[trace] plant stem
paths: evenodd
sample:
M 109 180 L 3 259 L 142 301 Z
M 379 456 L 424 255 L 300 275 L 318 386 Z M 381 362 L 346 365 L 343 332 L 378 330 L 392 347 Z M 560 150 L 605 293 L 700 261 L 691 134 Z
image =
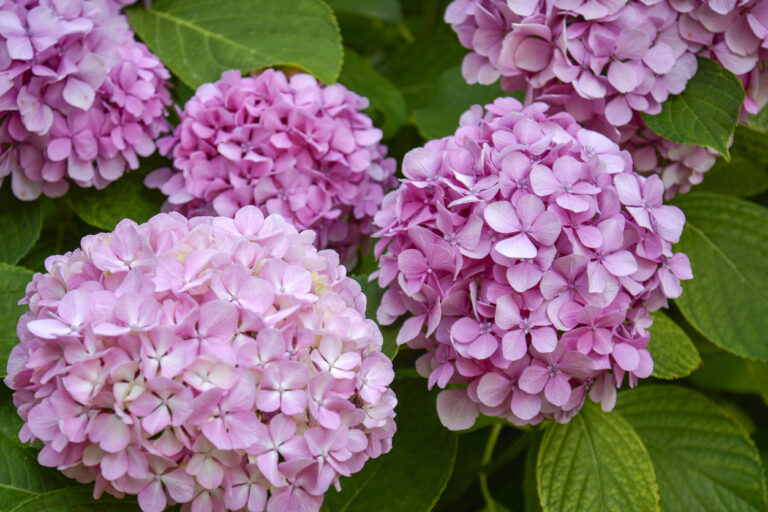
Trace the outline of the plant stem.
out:
M 520 455 L 534 440 L 537 434 L 537 431 L 528 431 L 530 432 L 525 432 L 498 457 L 494 460 L 482 464 L 478 471 L 485 474 L 490 474 L 505 466 L 508 463 Z
M 500 422 L 493 425 L 487 441 L 481 462 L 481 469 L 478 473 L 478 481 L 489 512 L 496 512 L 495 503 L 490 493 L 487 480 L 487 473 L 482 469 L 489 465 L 492 459 L 494 449 L 503 426 Z

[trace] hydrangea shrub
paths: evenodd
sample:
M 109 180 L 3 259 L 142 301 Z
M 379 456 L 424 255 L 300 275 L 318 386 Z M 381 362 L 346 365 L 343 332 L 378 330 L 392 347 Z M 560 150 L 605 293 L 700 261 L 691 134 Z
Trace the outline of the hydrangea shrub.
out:
M 627 0 L 561 1 L 454 0 L 446 10 L 445 20 L 452 25 L 462 45 L 473 51 L 463 59 L 462 74 L 471 83 L 491 83 L 500 79 L 504 90 L 530 90 L 531 96 L 566 110 L 590 128 L 600 131 L 633 153 L 639 170 L 660 174 L 671 193 L 690 190 L 714 164 L 716 155 L 704 148 L 679 145 L 663 139 L 647 129 L 639 113 L 659 114 L 668 96 L 681 93 L 697 70 L 697 56 L 712 58 L 739 77 L 747 94 L 742 117 L 757 113 L 768 100 L 766 85 L 768 76 L 761 62 L 768 58 L 768 7 L 760 0 L 722 2 L 718 1 Z
M 0 364 L 6 370 L 0 396 L 0 509 L 4 511 L 361 512 L 567 510 L 633 511 L 768 510 L 766 373 L 768 318 L 768 114 L 765 88 L 768 30 L 768 0 L 154 0 L 0 0 Z
M 0 181 L 9 175 L 15 197 L 25 200 L 35 200 L 41 193 L 54 198 L 65 194 L 71 183 L 84 187 L 102 188 L 139 165 L 139 158 L 154 153 L 157 136 L 169 130 L 166 108 L 170 103 L 168 85 L 169 73 L 160 60 L 143 44 L 136 41 L 125 16 L 119 13 L 119 4 L 113 0 L 5 2 L 0 6 L 0 42 L 3 50 L 0 65 L 2 71 L 0 109 Z
M 387 195 L 374 221 L 380 228 L 376 254 L 380 257 L 379 284 L 388 288 L 377 313 L 380 323 L 388 324 L 408 312 L 397 341 L 428 352 L 417 361 L 417 369 L 432 385 L 466 384 L 440 392 L 437 402 L 442 421 L 451 429 L 470 428 L 478 414 L 504 417 L 516 424 L 538 423 L 547 416 L 565 422 L 578 412 L 588 392 L 608 412 L 616 402 L 616 388 L 626 379 L 631 387 L 652 373 L 653 363 L 648 351 L 650 314 L 681 294 L 680 279 L 692 278 L 688 257 L 671 249 L 683 230 L 684 216 L 677 207 L 662 205 L 664 187 L 658 176 L 642 177 L 634 172 L 630 155 L 601 134 L 583 128 L 567 113 L 547 115 L 547 104 L 535 103 L 526 107 L 513 98 L 502 98 L 483 108 L 476 106 L 465 113 L 455 134 L 410 151 L 403 160 L 404 179 L 398 189 Z
M 313 248 L 313 231 L 299 231 L 276 213 L 265 218 L 254 205 L 239 209 L 233 217 L 202 217 L 189 220 L 177 213 L 159 214 L 141 226 L 126 219 L 112 232 L 85 237 L 77 251 L 46 259 L 47 273 L 36 275 L 23 300 L 31 309 L 19 319 L 20 342 L 10 354 L 6 384 L 15 390 L 14 400 L 25 423 L 20 433 L 22 441 L 42 440 L 39 463 L 56 468 L 81 482 L 95 482 L 95 494 L 136 494 L 143 512 L 160 512 L 170 503 L 184 503 L 183 510 L 319 510 L 324 492 L 341 477 L 360 471 L 367 459 L 385 454 L 393 446 L 395 395 L 389 388 L 394 376 L 390 359 L 380 353 L 382 338 L 376 323 L 364 317 L 366 299 L 355 280 L 349 279 L 335 252 Z
M 310 228 L 318 232 L 318 247 L 335 247 L 341 252 L 343 261 L 354 263 L 359 245 L 371 231 L 371 222 L 385 192 L 394 186 L 395 160 L 386 156 L 386 148 L 379 144 L 383 134 L 361 110 L 368 106 L 368 100 L 348 90 L 341 83 L 323 87 L 309 74 L 296 74 L 289 77 L 280 71 L 268 70 L 254 77 L 243 77 L 236 71 L 224 73 L 219 81 L 202 86 L 185 106 L 174 134 L 159 141 L 161 152 L 173 158 L 173 168 L 162 168 L 147 177 L 147 185 L 161 190 L 168 198 L 166 207 L 190 216 L 205 214 L 232 216 L 241 206 L 254 204 L 269 213 L 279 213 L 300 229 Z

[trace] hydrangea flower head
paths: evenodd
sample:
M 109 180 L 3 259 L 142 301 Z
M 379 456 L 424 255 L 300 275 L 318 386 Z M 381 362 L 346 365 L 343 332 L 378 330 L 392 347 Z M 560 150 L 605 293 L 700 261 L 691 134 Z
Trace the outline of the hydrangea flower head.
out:
M 464 58 L 463 74 L 470 83 L 491 83 L 499 79 L 505 90 L 526 90 L 534 98 L 568 111 L 580 122 L 620 143 L 633 139 L 641 147 L 657 146 L 659 138 L 655 135 L 643 136 L 647 131 L 639 113 L 658 114 L 669 95 L 680 94 L 697 71 L 697 56 L 712 58 L 739 77 L 747 93 L 743 114 L 755 113 L 768 101 L 766 68 L 761 63 L 768 57 L 768 8 L 763 0 L 703 1 L 681 0 L 509 0 L 454 0 L 446 11 L 445 20 L 452 25 L 463 45 L 473 51 Z M 652 170 L 662 175 L 669 191 L 686 190 L 700 181 L 702 173 L 712 167 L 715 159 L 700 151 L 665 143 L 656 156 L 657 164 Z
M 295 74 L 289 77 L 281 71 L 269 69 L 253 77 L 242 77 L 239 71 L 224 72 L 219 81 L 201 86 L 180 115 L 181 120 L 173 135 L 160 142 L 161 151 L 173 158 L 175 169 L 160 169 L 147 178 L 146 185 L 158 188 L 168 196 L 167 207 L 188 215 L 209 214 L 232 216 L 239 207 L 254 204 L 268 213 L 279 213 L 300 229 L 313 229 L 318 233 L 318 247 L 334 247 L 342 252 L 342 261 L 351 262 L 363 235 L 370 233 L 372 219 L 386 190 L 394 186 L 395 163 L 379 143 L 382 133 L 361 110 L 368 106 L 368 101 L 338 84 L 323 86 L 308 74 Z
M 387 195 L 374 221 L 380 228 L 375 252 L 379 260 L 378 282 L 386 290 L 377 314 L 382 325 L 408 314 L 396 341 L 427 352 L 417 361 L 417 368 L 431 386 L 445 387 L 436 401 L 442 422 L 451 429 L 469 428 L 479 413 L 507 418 L 517 424 L 536 423 L 547 417 L 566 422 L 580 409 L 587 393 L 606 410 L 613 408 L 617 389 L 625 380 L 632 386 L 652 373 L 653 362 L 648 351 L 650 313 L 681 294 L 680 279 L 692 278 L 688 257 L 670 248 L 680 237 L 685 219 L 680 209 L 662 204 L 664 188 L 659 176 L 642 177 L 633 171 L 631 156 L 603 135 L 583 128 L 566 112 L 548 115 L 546 103 L 524 106 L 513 98 L 500 98 L 483 109 L 476 105 L 463 115 L 455 134 L 413 150 L 405 156 L 402 169 L 405 178 L 398 189 Z
M 166 84 L 171 75 L 143 43 L 136 42 L 125 17 L 119 13 L 119 5 L 112 0 L 80 0 L 67 2 L 41 0 L 24 2 L 5 2 L 0 5 L 0 117 L 0 183 L 9 174 L 14 194 L 21 199 L 32 200 L 43 194 L 54 197 L 64 194 L 72 181 L 79 186 L 102 188 L 122 175 L 128 168 L 137 169 L 139 156 L 147 156 L 155 150 L 154 139 L 170 127 L 164 116 L 171 97 Z
M 381 353 L 382 336 L 374 321 L 365 319 L 365 297 L 357 283 L 346 276 L 335 251 L 314 249 L 312 231 L 300 232 L 279 215 L 264 216 L 255 206 L 246 206 L 233 217 L 197 217 L 189 221 L 177 212 L 159 214 L 141 226 L 125 219 L 112 232 L 85 237 L 79 250 L 46 259 L 47 274 L 36 274 L 23 300 L 31 309 L 18 320 L 19 343 L 9 356 L 7 385 L 15 390 L 14 400 L 25 423 L 19 435 L 23 441 L 40 440 L 44 446 L 38 458 L 42 465 L 54 467 L 81 482 L 95 481 L 95 493 L 136 494 L 143 512 L 161 512 L 167 504 L 184 503 L 182 510 L 318 511 L 328 486 L 360 470 L 367 460 L 391 449 L 396 398 L 389 386 L 394 376 L 390 360 Z

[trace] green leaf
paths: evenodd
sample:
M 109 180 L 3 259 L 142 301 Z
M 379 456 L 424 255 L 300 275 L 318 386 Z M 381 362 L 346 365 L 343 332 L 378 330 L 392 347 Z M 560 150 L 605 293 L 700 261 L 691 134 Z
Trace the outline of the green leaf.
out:
M 542 510 L 537 491 L 536 469 L 538 453 L 541 442 L 540 434 L 528 449 L 525 459 L 524 477 L 523 482 L 524 512 L 541 512 Z
M 437 416 L 434 393 L 427 392 L 424 379 L 409 379 L 394 382 L 393 387 L 398 397 L 397 414 L 397 428 L 391 452 L 366 463 L 362 471 L 349 478 L 341 478 L 341 493 L 330 490 L 326 493 L 324 508 L 331 512 L 427 512 L 431 509 L 443 491 L 453 470 L 457 447 L 457 436 L 443 427 Z
M 677 249 L 689 255 L 695 279 L 684 282 L 684 293 L 676 302 L 687 321 L 709 340 L 724 349 L 741 356 L 768 361 L 768 344 L 765 337 L 768 330 L 768 257 L 768 209 L 740 199 L 708 193 L 691 193 L 675 199 L 675 203 L 686 215 L 686 225 Z
M 426 139 L 434 139 L 453 134 L 458 126 L 460 116 L 473 105 L 477 104 L 484 105 L 491 102 L 501 94 L 498 84 L 488 86 L 467 84 L 462 76 L 460 67 L 455 67 L 442 73 L 437 79 L 429 96 L 413 113 L 413 120 L 419 131 Z
M 335 11 L 340 13 L 357 15 L 395 23 L 402 23 L 402 14 L 398 0 L 367 0 L 363 1 L 357 0 L 326 0 L 326 3 Z
M 92 496 L 92 485 L 84 486 L 70 487 L 52 491 L 31 498 L 6 511 L 11 512 L 103 512 L 107 510 L 111 512 L 135 512 L 139 509 L 137 502 L 133 498 L 121 499 L 115 498 L 105 493 L 99 500 L 94 500 Z
M 375 320 L 377 318 L 376 313 L 384 293 L 384 290 L 379 287 L 377 281 L 369 282 L 367 276 L 349 276 L 360 284 L 363 293 L 366 297 L 366 318 Z M 399 347 L 396 342 L 396 338 L 400 328 L 401 322 L 400 321 L 388 326 L 383 326 L 379 325 L 383 338 L 382 352 L 393 360 L 398 353 Z
M 659 510 L 659 494 L 650 457 L 638 436 L 627 421 L 618 415 L 605 413 L 593 402 L 586 400 L 582 409 L 568 424 L 552 423 L 545 432 L 540 446 L 536 470 L 539 496 L 543 510 L 547 512 L 592 511 L 642 512 Z
M 137 4 L 125 11 L 139 36 L 173 73 L 193 89 L 204 83 L 218 80 L 223 70 L 238 69 L 246 73 L 267 67 L 282 66 L 297 68 L 311 73 L 325 83 L 334 83 L 341 68 L 343 56 L 338 25 L 330 8 L 320 0 L 154 0 L 149 10 Z
M 44 197 L 39 200 L 43 215 L 43 227 L 38 241 L 26 255 L 18 262 L 18 266 L 39 272 L 45 272 L 44 262 L 46 258 L 52 255 L 59 255 L 77 248 L 80 244 L 82 237 L 95 231 L 94 227 L 89 225 L 77 216 L 68 205 L 65 198 L 52 199 Z
M 0 374 L 5 375 L 8 353 L 18 342 L 16 331 L 18 319 L 22 313 L 26 310 L 26 306 L 19 306 L 17 302 L 25 296 L 26 285 L 32 280 L 33 273 L 29 270 L 0 263 Z
M 454 33 L 444 33 L 436 35 L 417 38 L 413 43 L 401 45 L 397 51 L 384 57 L 378 68 L 387 77 L 398 87 L 404 96 L 411 111 L 421 105 L 434 91 L 436 78 L 449 69 L 461 66 L 462 59 L 467 50 L 460 45 Z
M 676 379 L 689 375 L 701 365 L 701 359 L 695 346 L 684 330 L 680 327 L 664 313 L 658 311 L 652 314 L 654 321 L 650 329 L 651 338 L 648 347 L 654 362 L 653 376 L 662 379 Z
M 643 114 L 643 119 L 654 132 L 677 143 L 704 146 L 713 148 L 726 158 L 730 158 L 728 147 L 738 121 L 741 106 L 745 98 L 744 88 L 736 76 L 712 60 L 699 56 L 697 73 L 687 84 L 686 88 L 681 94 L 672 96 L 663 104 L 661 113 L 652 116 Z
M 643 385 L 638 388 L 622 392 L 619 396 L 617 410 L 634 428 L 645 444 L 651 456 L 658 480 L 663 510 L 680 511 L 727 511 L 731 512 L 764 511 L 768 509 L 765 480 L 757 450 L 745 431 L 734 419 L 701 394 L 686 388 L 666 385 L 648 386 Z
M 732 158 L 730 162 L 719 159 L 711 170 L 706 173 L 704 181 L 695 187 L 695 191 L 706 191 L 741 197 L 751 197 L 768 190 L 768 134 L 740 124 L 736 130 L 734 137 L 734 143 L 731 149 Z
M 765 367 L 766 363 L 750 361 L 727 352 L 708 342 L 699 335 L 699 339 L 695 339 L 697 348 L 702 358 L 702 366 L 690 376 L 690 380 L 700 389 L 714 391 L 722 391 L 730 393 L 745 393 L 756 394 L 760 393 L 759 384 L 750 368 L 752 362 L 756 368 Z
M 142 164 L 142 168 L 131 172 L 112 183 L 103 190 L 85 189 L 74 188 L 70 190 L 66 197 L 69 205 L 81 219 L 91 225 L 103 230 L 110 231 L 123 219 L 128 218 L 140 223 L 144 222 L 159 212 L 165 198 L 158 190 L 149 189 L 142 183 L 147 173 L 168 164 L 167 160 L 158 156 L 147 158 Z
M 407 115 L 405 101 L 401 93 L 390 81 L 375 70 L 368 60 L 349 48 L 345 48 L 345 55 L 344 64 L 339 79 L 345 86 L 370 100 L 370 107 L 368 111 L 373 110 L 372 116 L 376 126 L 382 129 L 385 138 L 395 134 L 406 120 Z
M 42 221 L 42 216 L 38 201 L 21 201 L 13 196 L 10 186 L 0 187 L 0 240 L 0 262 L 12 264 L 16 264 L 24 256 L 28 253 L 40 236 Z

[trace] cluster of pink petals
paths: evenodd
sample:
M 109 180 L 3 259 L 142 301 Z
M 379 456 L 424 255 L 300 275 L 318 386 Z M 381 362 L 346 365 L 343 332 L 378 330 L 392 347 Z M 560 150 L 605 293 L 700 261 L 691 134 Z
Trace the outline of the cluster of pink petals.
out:
M 158 58 L 150 53 L 146 46 L 135 41 L 125 16 L 119 13 L 119 5 L 113 0 L 36 0 L 20 2 L 5 2 L 0 5 L 0 117 L 0 183 L 9 174 L 14 195 L 25 200 L 32 200 L 43 194 L 53 197 L 66 193 L 71 181 L 82 187 L 102 188 L 125 173 L 127 168 L 137 169 L 139 157 L 149 155 L 155 150 L 154 139 L 171 128 L 165 118 L 171 95 L 166 86 L 170 75 Z
M 365 298 L 357 282 L 347 277 L 335 251 L 314 249 L 314 232 L 297 230 L 277 214 L 265 218 L 257 207 L 248 206 L 229 217 L 200 217 L 188 220 L 176 212 L 159 214 L 143 225 L 124 219 L 113 232 L 84 237 L 80 250 L 46 259 L 47 274 L 36 274 L 22 302 L 30 306 L 17 325 L 20 342 L 9 355 L 7 385 L 15 390 L 14 401 L 25 423 L 19 435 L 23 441 L 42 440 L 38 461 L 82 482 L 95 481 L 95 493 L 136 494 L 143 512 L 160 512 L 171 503 L 184 503 L 182 510 L 214 512 L 228 510 L 317 511 L 329 486 L 360 470 L 368 459 L 389 451 L 394 430 L 395 395 L 389 386 L 394 376 L 391 361 L 381 353 L 382 335 L 373 321 L 364 318 Z
M 352 264 L 363 237 L 371 232 L 371 221 L 386 191 L 394 186 L 395 160 L 386 156 L 386 148 L 379 144 L 383 134 L 361 110 L 368 106 L 368 101 L 338 84 L 323 86 L 309 74 L 295 74 L 288 77 L 281 71 L 269 69 L 256 76 L 243 78 L 238 71 L 225 72 L 219 81 L 201 86 L 180 115 L 180 123 L 173 135 L 157 142 L 162 153 L 172 156 L 175 169 L 160 169 L 147 177 L 146 185 L 160 189 L 168 198 L 166 209 L 174 209 L 188 216 L 207 214 L 230 216 L 241 206 L 254 204 L 267 213 L 279 213 L 300 229 L 314 229 L 318 235 L 318 248 L 332 247 L 340 251 L 343 262 Z
M 762 62 L 768 58 L 768 0 L 455 0 L 446 11 L 445 20 L 452 25 L 463 45 L 473 51 L 464 58 L 463 74 L 470 83 L 491 83 L 500 78 L 505 90 L 526 90 L 535 98 L 567 110 L 579 121 L 621 143 L 633 139 L 626 149 L 658 145 L 660 138 L 652 134 L 645 136 L 646 129 L 638 113 L 657 114 L 670 94 L 680 94 L 697 69 L 697 56 L 713 58 L 739 77 L 748 93 L 743 113 L 756 113 L 768 100 L 768 74 Z M 701 174 L 713 166 L 714 158 L 705 151 L 668 144 L 658 150 L 656 172 L 663 175 L 667 189 L 684 191 L 701 181 Z
M 692 278 L 688 257 L 670 248 L 679 239 L 685 219 L 678 207 L 662 205 L 663 185 L 657 174 L 645 178 L 633 172 L 631 156 L 603 135 L 582 128 L 569 113 L 546 114 L 548 106 L 540 102 L 524 107 L 514 98 L 499 98 L 484 110 L 477 105 L 464 114 L 455 135 L 429 142 L 404 156 L 402 186 L 387 195 L 374 221 L 381 229 L 375 251 L 380 262 L 378 281 L 386 290 L 377 314 L 381 324 L 389 324 L 407 313 L 397 341 L 427 351 L 417 362 L 417 368 L 431 386 L 443 388 L 436 403 L 443 423 L 452 430 L 470 427 L 479 413 L 507 418 L 516 424 L 536 423 L 547 417 L 566 422 L 580 409 L 587 393 L 609 411 L 626 376 L 630 386 L 652 373 L 653 363 L 648 351 L 650 313 L 681 294 L 680 279 Z

